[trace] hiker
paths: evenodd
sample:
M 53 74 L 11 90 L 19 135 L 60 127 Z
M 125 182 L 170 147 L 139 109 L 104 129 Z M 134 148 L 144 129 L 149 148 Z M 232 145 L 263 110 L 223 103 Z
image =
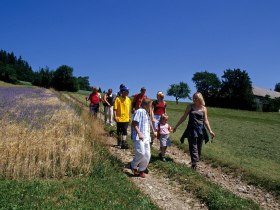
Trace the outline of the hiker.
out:
M 127 130 L 130 119 L 130 111 L 131 101 L 129 97 L 128 98 L 129 90 L 127 87 L 123 87 L 120 91 L 120 96 L 117 97 L 115 101 L 113 106 L 114 114 L 114 119 L 117 124 L 117 141 L 118 139 L 117 145 L 122 147 L 120 148 L 122 149 L 128 149 L 127 138 Z
M 113 126 L 113 106 L 115 97 L 111 88 L 107 90 L 109 91 L 103 95 L 103 99 L 104 113 L 104 118 L 105 124 L 109 124 L 109 125 Z
M 161 115 L 166 113 L 166 106 L 167 106 L 165 101 L 164 100 L 164 95 L 162 91 L 158 91 L 157 94 L 157 99 L 152 102 L 153 118 L 153 123 L 154 129 L 156 129 L 158 125 Z
M 101 96 L 99 92 L 98 93 L 98 88 L 94 86 L 92 89 L 92 93 L 87 97 L 86 96 L 86 101 L 90 101 L 89 108 L 90 112 L 92 116 L 97 117 L 97 113 L 99 112 L 99 105 L 101 100 Z
M 164 100 L 164 93 L 162 91 L 158 91 L 156 97 L 158 98 L 152 102 L 152 114 L 153 112 L 152 119 L 154 128 L 156 131 L 161 115 L 166 113 L 166 106 L 167 106 L 165 101 Z M 153 143 L 154 139 L 152 139 L 151 143 Z
M 121 96 L 121 89 L 125 87 L 124 83 L 123 85 L 122 83 L 119 87 L 119 93 L 118 91 L 117 96 Z
M 207 132 L 205 128 L 205 125 L 212 138 L 214 138 L 215 134 L 212 130 L 210 126 L 210 124 L 208 120 L 207 110 L 203 96 L 200 92 L 196 92 L 193 96 L 193 103 L 188 105 L 183 115 L 179 120 L 176 125 L 173 129 L 173 132 L 176 132 L 177 129 L 180 124 L 185 121 L 189 114 L 189 118 L 187 127 L 184 132 L 180 140 L 182 144 L 184 142 L 184 138 L 188 138 L 189 150 L 191 158 L 191 167 L 195 170 L 197 167 L 197 163 L 200 161 L 203 139 L 204 141 L 204 138 L 206 143 L 209 139 Z
M 132 124 L 131 137 L 134 144 L 134 152 L 135 154 L 133 159 L 130 164 L 130 167 L 134 175 L 135 176 L 139 176 L 143 178 L 145 178 L 145 170 L 146 170 L 149 163 L 151 157 L 150 144 L 151 139 L 150 134 L 150 130 L 152 129 L 154 135 L 156 134 L 153 128 L 151 120 L 149 111 L 150 111 L 151 104 L 151 100 L 146 98 L 145 100 L 144 98 L 139 109 L 137 109 L 133 115 Z
M 139 109 L 143 99 L 145 98 L 149 98 L 145 95 L 146 91 L 146 88 L 144 87 L 142 87 L 140 91 L 140 93 L 136 94 L 133 96 L 132 107 L 132 113 L 133 113 L 138 109 Z
M 166 114 L 162 114 L 159 121 L 157 128 L 157 138 L 159 139 L 160 143 L 160 151 L 159 156 L 162 161 L 166 162 L 166 159 L 165 154 L 168 146 L 171 146 L 170 133 L 172 132 L 172 128 L 171 127 L 168 123 L 168 115 Z

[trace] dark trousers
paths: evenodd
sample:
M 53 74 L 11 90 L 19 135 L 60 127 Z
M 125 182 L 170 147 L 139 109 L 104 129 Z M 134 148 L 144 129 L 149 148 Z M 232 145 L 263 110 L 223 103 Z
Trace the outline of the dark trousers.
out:
M 97 114 L 99 111 L 99 104 L 91 104 L 90 107 L 90 112 L 93 116 L 97 116 Z
M 128 124 L 130 123 L 127 122 L 117 122 L 117 134 L 118 136 L 123 135 L 125 135 L 126 137 L 127 133 Z
M 189 150 L 191 158 L 192 166 L 196 166 L 201 156 L 201 152 L 202 148 L 203 140 L 202 138 L 188 138 L 189 148 Z

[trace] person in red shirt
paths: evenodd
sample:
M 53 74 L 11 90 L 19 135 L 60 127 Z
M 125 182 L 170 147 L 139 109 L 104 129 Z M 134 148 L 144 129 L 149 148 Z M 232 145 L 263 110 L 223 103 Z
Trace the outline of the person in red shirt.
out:
M 145 95 L 146 91 L 146 88 L 144 87 L 142 87 L 140 91 L 140 93 L 136 94 L 133 96 L 132 107 L 132 113 L 133 113 L 138 109 L 139 109 L 144 98 L 149 98 Z
M 153 121 L 154 129 L 158 129 L 157 128 L 161 115 L 166 113 L 166 106 L 167 106 L 165 101 L 164 100 L 164 93 L 162 91 L 158 91 L 157 95 L 157 99 L 152 102 L 153 119 Z
M 99 112 L 99 104 L 101 99 L 101 95 L 99 94 L 98 89 L 97 87 L 93 87 L 92 92 L 87 98 L 86 96 L 86 100 L 89 101 L 90 101 L 89 110 L 90 108 L 90 113 L 94 116 L 96 117 L 98 112 Z

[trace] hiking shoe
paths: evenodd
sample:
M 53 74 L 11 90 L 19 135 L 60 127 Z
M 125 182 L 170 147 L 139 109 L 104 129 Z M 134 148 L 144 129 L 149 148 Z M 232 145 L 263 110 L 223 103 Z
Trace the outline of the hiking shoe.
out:
M 139 175 L 140 175 L 141 178 L 145 178 L 145 174 L 144 171 L 141 171 Z
M 119 139 L 117 139 L 117 146 L 121 146 L 121 140 Z
M 181 144 L 185 143 L 184 142 L 184 138 L 182 136 L 180 139 Z
M 127 143 L 125 142 L 124 141 L 121 145 L 121 149 L 129 149 L 129 147 Z
M 145 174 L 148 174 L 149 173 L 149 169 L 147 167 L 144 171 Z
M 161 159 L 164 163 L 165 162 L 167 161 L 164 155 L 163 157 L 162 155 Z
M 132 163 L 129 163 L 129 167 L 131 171 L 134 176 L 139 176 L 139 174 L 138 170 L 133 168 L 131 164 Z
M 133 175 L 137 177 L 140 175 L 137 169 L 133 169 Z
M 197 165 L 192 165 L 191 167 L 195 172 L 197 169 Z
M 134 172 L 134 168 L 132 166 L 130 161 L 129 165 L 129 169 L 133 172 L 132 173 Z

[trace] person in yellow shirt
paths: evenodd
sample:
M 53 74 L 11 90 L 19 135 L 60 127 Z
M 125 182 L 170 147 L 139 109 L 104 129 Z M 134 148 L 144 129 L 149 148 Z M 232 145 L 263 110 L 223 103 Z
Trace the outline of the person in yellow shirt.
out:
M 117 132 L 118 146 L 121 146 L 121 149 L 128 149 L 127 138 L 127 129 L 129 124 L 130 118 L 131 101 L 129 97 L 128 98 L 129 90 L 127 87 L 123 87 L 120 91 L 120 96 L 117 97 L 114 103 L 113 110 L 114 108 L 114 120 L 116 121 L 117 127 Z

